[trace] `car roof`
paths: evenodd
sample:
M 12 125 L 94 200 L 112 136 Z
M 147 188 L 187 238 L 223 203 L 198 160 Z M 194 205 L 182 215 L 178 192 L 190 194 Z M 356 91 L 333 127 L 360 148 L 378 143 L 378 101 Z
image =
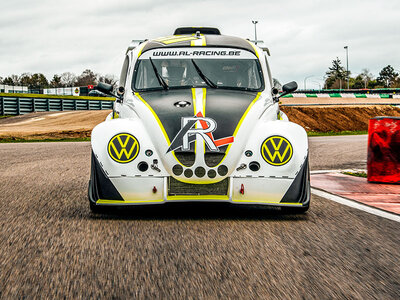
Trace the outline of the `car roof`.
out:
M 251 52 L 256 55 L 257 55 L 256 51 L 252 43 L 242 38 L 230 36 L 221 35 L 213 34 L 189 34 L 185 35 L 176 35 L 149 40 L 144 46 L 141 53 L 151 50 L 156 49 L 165 49 L 181 47 L 196 47 L 196 44 L 191 42 L 201 39 L 202 43 L 199 47 L 203 46 L 208 47 L 222 47 L 243 49 Z

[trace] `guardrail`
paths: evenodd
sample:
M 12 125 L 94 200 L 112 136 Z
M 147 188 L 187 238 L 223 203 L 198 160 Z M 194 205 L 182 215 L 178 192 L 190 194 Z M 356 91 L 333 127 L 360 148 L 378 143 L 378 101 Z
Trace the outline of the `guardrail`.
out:
M 84 96 L 80 97 L 74 96 L 62 96 L 34 94 L 20 94 L 0 93 L 0 115 L 20 115 L 34 112 L 53 111 L 84 110 L 103 110 L 112 109 L 114 98 L 104 97 L 92 97 Z

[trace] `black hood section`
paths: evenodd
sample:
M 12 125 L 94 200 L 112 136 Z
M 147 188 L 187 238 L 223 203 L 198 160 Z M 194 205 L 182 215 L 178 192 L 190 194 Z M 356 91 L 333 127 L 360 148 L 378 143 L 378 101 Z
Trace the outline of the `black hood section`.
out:
M 163 125 L 166 132 L 169 138 L 171 143 L 175 137 L 181 129 L 181 117 L 190 117 L 194 116 L 194 111 L 192 95 L 192 89 L 183 89 L 181 90 L 158 91 L 154 92 L 144 92 L 140 93 L 141 97 L 149 104 L 157 115 Z M 186 101 L 190 103 L 190 106 L 182 107 L 176 107 L 174 104 L 180 101 Z M 194 146 L 192 142 L 191 147 L 194 152 Z
M 246 110 L 257 95 L 257 92 L 252 92 L 212 89 L 207 89 L 206 94 L 205 116 L 213 119 L 217 122 L 217 127 L 213 134 L 215 140 L 227 137 L 232 136 L 239 122 Z M 141 97 L 150 105 L 159 118 L 171 142 L 172 142 L 181 128 L 181 117 L 194 117 L 194 109 L 191 89 L 183 89 L 181 90 L 176 90 L 149 92 L 144 92 L 140 93 Z M 182 107 L 177 107 L 173 104 L 180 101 L 186 101 L 190 103 L 190 106 Z M 225 153 L 227 146 L 220 147 L 220 152 Z M 194 143 L 191 143 L 191 150 L 194 150 Z M 205 152 L 212 152 L 207 147 Z M 197 99 L 198 103 L 203 99 Z M 176 152 L 180 152 L 178 149 Z
M 205 114 L 205 116 L 214 119 L 217 123 L 217 129 L 213 132 L 214 140 L 227 137 L 232 136 L 241 118 L 251 103 L 256 97 L 258 93 L 256 92 L 233 91 L 229 90 L 212 90 L 208 89 L 207 92 Z M 225 153 L 227 146 L 219 148 L 221 152 Z M 207 147 L 205 152 L 212 152 Z

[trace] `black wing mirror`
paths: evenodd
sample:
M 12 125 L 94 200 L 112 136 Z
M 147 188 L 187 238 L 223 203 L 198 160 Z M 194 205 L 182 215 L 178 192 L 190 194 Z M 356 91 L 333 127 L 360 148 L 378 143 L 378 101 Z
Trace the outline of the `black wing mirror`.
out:
M 296 82 L 294 81 L 292 81 L 282 86 L 282 89 L 283 93 L 279 95 L 278 96 L 279 91 L 275 88 L 272 89 L 273 98 L 275 102 L 278 102 L 280 97 L 284 96 L 297 90 L 298 86 Z
M 286 94 L 296 91 L 294 90 L 297 90 L 298 86 L 296 82 L 294 81 L 288 83 L 284 85 L 283 85 L 282 89 L 285 95 Z M 281 95 L 282 97 L 282 94 Z
M 113 86 L 109 84 L 101 82 L 99 82 L 95 89 L 107 95 L 110 95 L 116 98 L 117 102 L 118 102 L 122 103 L 124 92 L 125 94 L 125 90 L 124 87 L 120 86 L 117 90 L 117 94 L 116 96 L 113 92 Z
M 111 95 L 114 96 L 112 93 L 113 87 L 112 85 L 106 83 L 100 82 L 99 82 L 97 86 L 94 88 L 105 94 Z

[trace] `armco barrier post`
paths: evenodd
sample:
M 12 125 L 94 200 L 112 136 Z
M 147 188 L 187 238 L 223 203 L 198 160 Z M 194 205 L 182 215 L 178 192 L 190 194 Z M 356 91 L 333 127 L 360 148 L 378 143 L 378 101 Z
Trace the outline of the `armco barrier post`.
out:
M 376 117 L 369 120 L 368 143 L 367 177 L 369 182 L 394 183 L 400 184 L 400 117 Z

